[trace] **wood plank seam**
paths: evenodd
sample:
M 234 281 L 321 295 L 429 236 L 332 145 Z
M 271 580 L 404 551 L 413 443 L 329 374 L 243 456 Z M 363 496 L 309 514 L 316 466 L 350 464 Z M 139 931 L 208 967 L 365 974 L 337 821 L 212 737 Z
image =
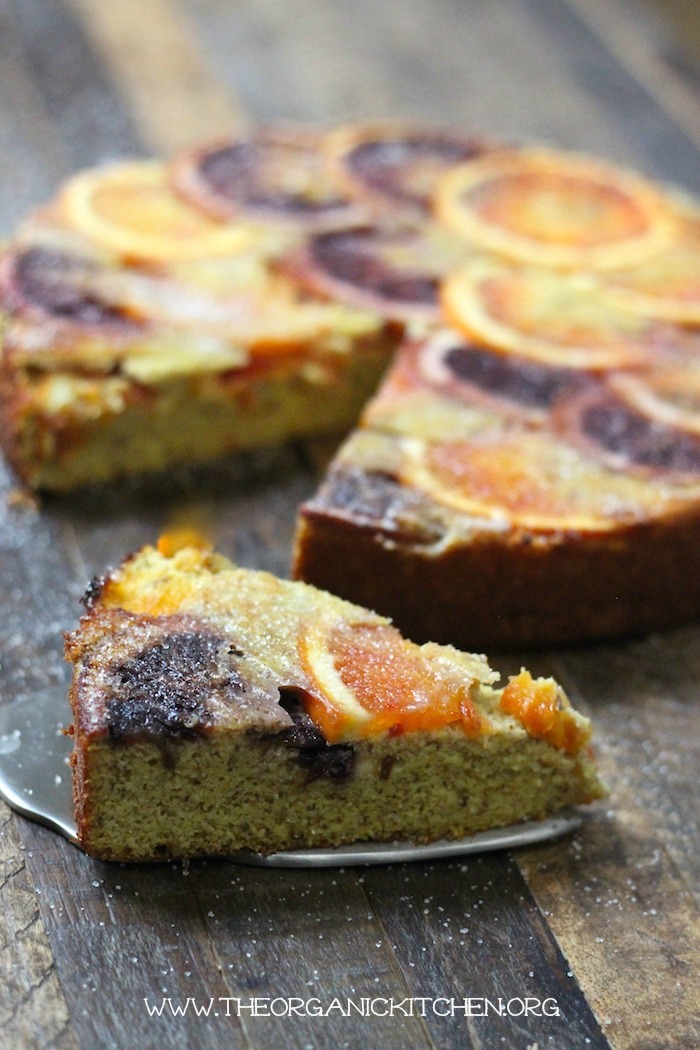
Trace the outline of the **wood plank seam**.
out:
M 393 968 L 406 993 L 406 997 L 410 998 L 413 993 L 408 983 L 407 976 L 400 962 L 395 949 L 384 922 L 374 905 L 371 897 L 363 883 L 362 888 L 368 907 L 381 931 L 383 941 L 389 948 Z M 438 1050 L 430 1032 L 425 1017 L 419 1017 L 420 1025 L 428 1045 L 433 1050 Z M 477 1043 L 473 1050 L 479 1050 Z
M 560 0 L 567 6 L 590 28 L 606 49 L 617 61 L 655 100 L 668 115 L 696 145 L 700 145 L 700 102 L 696 94 L 673 68 L 661 58 L 644 31 L 640 29 L 638 16 L 630 17 L 612 0 Z
M 100 0 L 67 0 L 81 20 L 96 49 L 102 57 L 139 126 L 145 145 L 156 154 L 169 154 L 192 145 L 201 140 L 227 135 L 242 121 L 242 111 L 230 91 L 221 84 L 212 71 L 191 23 L 171 0 L 121 0 L 117 3 L 105 3 Z

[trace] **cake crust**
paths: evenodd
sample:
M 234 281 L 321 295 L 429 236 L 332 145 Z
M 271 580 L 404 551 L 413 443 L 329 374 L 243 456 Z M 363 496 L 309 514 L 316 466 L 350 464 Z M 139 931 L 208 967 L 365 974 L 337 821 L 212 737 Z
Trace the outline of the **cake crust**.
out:
M 371 605 L 392 618 L 406 635 L 419 641 L 430 639 L 478 649 L 503 650 L 578 642 L 583 638 L 615 638 L 677 626 L 700 615 L 700 573 L 688 568 L 697 564 L 700 535 L 700 523 L 693 512 L 660 522 L 639 523 L 611 535 L 565 535 L 540 542 L 527 535 L 508 544 L 493 535 L 436 552 L 383 535 L 381 529 L 364 521 L 354 521 L 323 502 L 323 492 L 302 508 L 296 537 L 294 575 L 361 604 Z

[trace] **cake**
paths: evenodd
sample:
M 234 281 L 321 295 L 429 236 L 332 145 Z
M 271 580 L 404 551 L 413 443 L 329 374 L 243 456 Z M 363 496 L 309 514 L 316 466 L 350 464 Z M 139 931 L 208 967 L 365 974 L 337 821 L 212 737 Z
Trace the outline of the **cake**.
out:
M 128 162 L 77 174 L 16 232 L 0 257 L 3 345 L 0 360 L 0 441 L 21 480 L 31 488 L 68 492 L 83 485 L 214 460 L 231 452 L 326 434 L 345 435 L 361 418 L 318 490 L 300 511 L 293 574 L 390 617 L 413 639 L 481 648 L 559 643 L 659 629 L 696 617 L 700 607 L 700 208 L 692 196 L 595 158 L 542 147 L 514 147 L 427 127 L 370 124 L 325 130 L 254 128 L 163 162 Z
M 263 854 L 304 847 L 334 847 L 359 841 L 425 843 L 537 818 L 604 795 L 590 751 L 590 723 L 573 709 L 560 687 L 551 679 L 534 679 L 524 670 L 499 690 L 485 658 L 433 644 L 420 646 L 405 640 L 387 619 L 303 583 L 283 581 L 268 574 L 236 567 L 222 556 L 196 545 L 173 550 L 167 543 L 143 549 L 88 588 L 81 625 L 66 638 L 66 656 L 73 666 L 74 797 L 80 845 L 90 854 L 104 860 L 139 861 L 251 851 Z
M 650 378 L 636 372 L 581 375 L 560 368 L 516 360 L 470 344 L 460 333 L 446 330 L 404 347 L 358 428 L 338 452 L 317 494 L 302 507 L 296 542 L 294 575 L 392 616 L 408 637 L 486 649 L 571 642 L 654 630 L 693 619 L 700 609 L 700 577 L 696 563 L 700 546 L 700 436 L 692 408 L 678 407 L 679 400 L 691 401 L 700 373 L 670 363 Z
M 358 428 L 339 451 L 318 491 L 300 510 L 293 575 L 390 616 L 412 638 L 486 649 L 572 642 L 660 629 L 697 617 L 700 606 L 700 212 L 689 199 L 587 158 L 540 150 L 488 152 L 442 177 L 433 199 L 436 215 L 469 243 L 473 255 L 438 281 L 443 320 L 408 334 L 378 392 L 365 409 Z

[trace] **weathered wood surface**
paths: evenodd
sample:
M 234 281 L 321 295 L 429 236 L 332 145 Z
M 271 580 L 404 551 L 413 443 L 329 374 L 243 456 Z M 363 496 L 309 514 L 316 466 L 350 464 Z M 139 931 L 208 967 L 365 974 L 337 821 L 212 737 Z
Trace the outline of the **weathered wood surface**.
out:
M 600 756 L 612 793 L 575 838 L 515 855 L 368 870 L 293 872 L 251 869 L 224 862 L 125 868 L 94 863 L 56 836 L 0 809 L 0 1047 L 21 1047 L 363 1047 L 613 1047 L 619 1050 L 657 1050 L 700 1046 L 699 824 L 700 630 L 692 627 L 646 640 L 529 657 L 538 669 L 555 671 L 598 724 Z M 698 190 L 700 109 L 691 84 L 656 29 L 635 6 L 592 0 L 384 0 L 277 2 L 273 0 L 122 0 L 0 0 L 0 230 L 5 232 L 72 169 L 111 157 L 174 150 L 203 136 L 220 134 L 244 117 L 325 122 L 386 115 L 436 119 L 521 140 L 538 139 L 593 150 Z M 244 564 L 286 572 L 295 506 L 314 489 L 317 450 L 298 447 L 244 459 L 205 488 L 116 494 L 99 502 L 47 503 L 39 512 L 3 499 L 0 511 L 0 689 L 8 699 L 65 679 L 59 632 L 75 622 L 78 595 L 88 577 L 176 520 L 202 522 L 221 548 Z M 237 1017 L 231 999 L 252 997 L 342 998 L 556 998 L 561 1017 L 306 1017 Z M 143 1002 L 163 999 L 212 1007 L 208 1016 L 150 1016 Z M 511 658 L 497 663 L 505 671 L 519 665 Z

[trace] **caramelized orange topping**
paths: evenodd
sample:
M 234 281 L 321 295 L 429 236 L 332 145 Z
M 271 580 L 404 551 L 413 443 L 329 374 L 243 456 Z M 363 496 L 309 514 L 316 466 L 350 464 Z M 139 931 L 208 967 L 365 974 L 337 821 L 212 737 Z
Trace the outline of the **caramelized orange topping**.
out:
M 160 535 L 157 542 L 157 550 L 165 557 L 171 557 L 176 553 L 186 547 L 192 547 L 204 551 L 211 549 L 211 542 L 205 537 L 201 531 L 193 526 L 182 525 L 172 527 L 166 532 Z
M 459 722 L 468 736 L 477 737 L 483 728 L 470 694 L 472 682 L 466 673 L 460 683 L 440 674 L 419 646 L 405 642 L 395 628 L 385 625 L 353 625 L 341 624 L 324 635 L 306 634 L 301 645 L 303 664 L 319 691 L 306 702 L 307 712 L 331 743 L 354 738 L 372 736 L 386 732 L 394 734 L 417 730 L 433 730 Z
M 554 680 L 542 678 L 533 679 L 529 671 L 523 670 L 519 675 L 510 677 L 509 682 L 503 691 L 500 701 L 500 711 L 517 719 L 530 735 L 543 740 L 553 746 L 570 754 L 575 754 L 587 743 L 590 736 L 590 729 L 580 725 L 566 698 Z
M 601 506 L 601 499 L 593 489 L 590 472 L 585 465 L 573 463 L 571 456 L 559 456 L 556 449 L 550 450 L 539 435 L 518 435 L 518 438 L 503 438 L 500 443 L 484 439 L 480 442 L 433 442 L 426 445 L 422 460 L 407 466 L 406 481 L 429 493 L 439 502 L 468 514 L 507 520 L 514 525 L 533 530 L 606 531 L 627 512 L 622 505 L 617 513 L 610 507 Z

